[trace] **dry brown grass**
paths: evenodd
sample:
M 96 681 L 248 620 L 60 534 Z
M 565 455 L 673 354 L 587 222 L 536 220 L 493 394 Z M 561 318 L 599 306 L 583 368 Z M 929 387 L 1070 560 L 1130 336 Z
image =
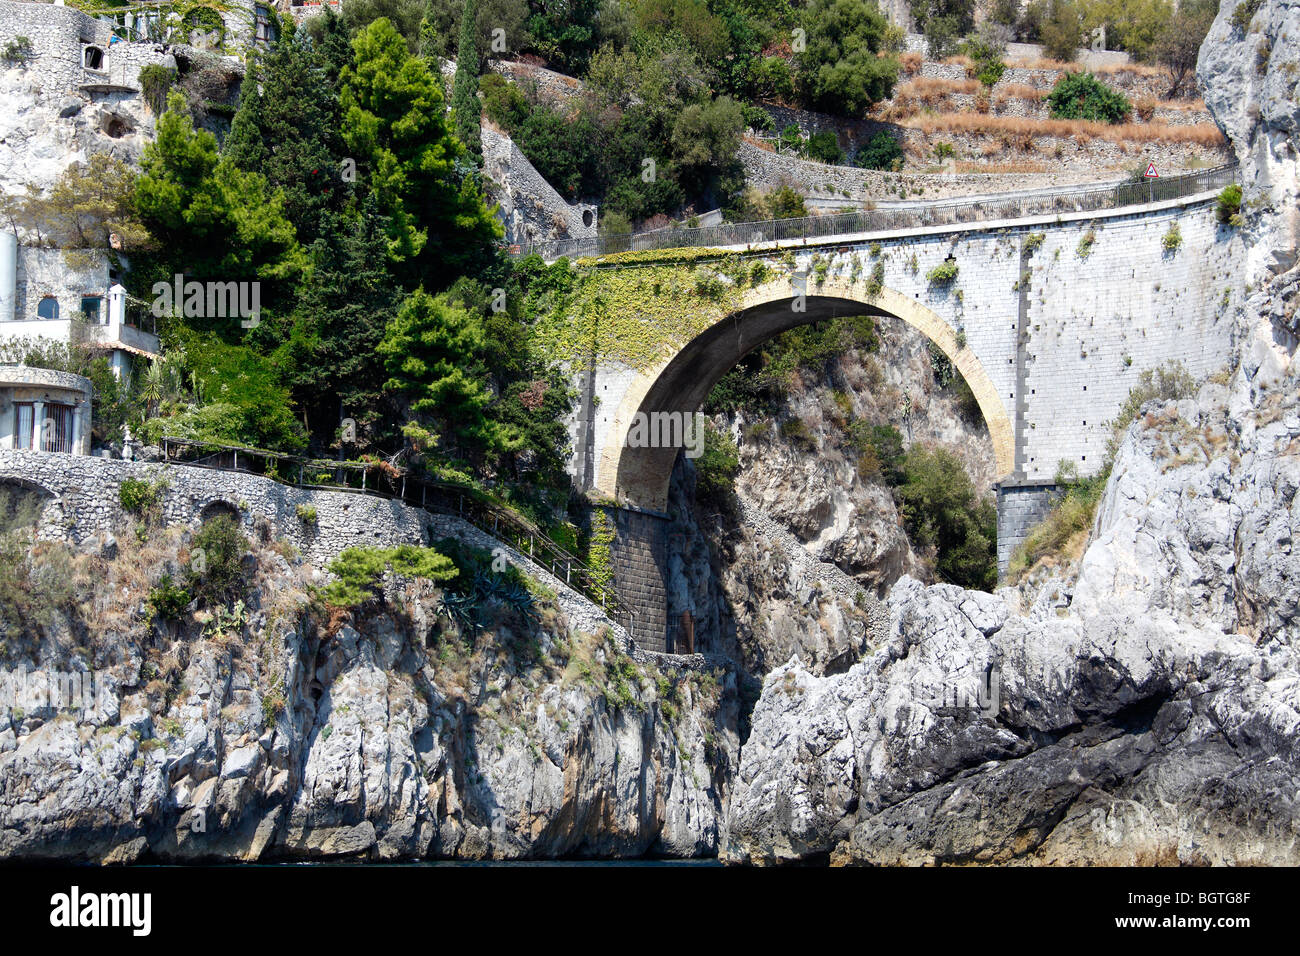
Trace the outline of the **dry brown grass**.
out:
M 1072 62 L 1064 62 L 1042 57 L 1027 57 L 1023 58 L 1011 59 L 1006 60 L 1008 67 L 1032 70 L 1071 70 L 1078 71 L 1084 69 L 1080 64 Z
M 1096 75 L 1114 76 L 1126 74 L 1136 77 L 1151 77 L 1161 75 L 1162 71 L 1160 68 L 1136 63 L 1116 64 L 1101 66 L 1091 71 Z
M 999 98 L 1018 98 L 1027 100 L 1038 101 L 1044 98 L 1048 92 L 1026 84 L 1014 83 L 1009 83 L 1001 86 L 998 91 Z
M 990 163 L 984 163 L 968 161 L 957 161 L 954 165 L 955 173 L 1011 173 L 1020 174 L 1043 173 L 1051 171 L 1051 167 L 1043 163 L 1032 161 L 1014 161 Z
M 1157 101 L 1152 97 L 1148 96 L 1138 97 L 1134 104 L 1134 111 L 1140 120 L 1144 122 L 1149 122 L 1154 115 L 1157 104 Z
M 912 76 L 919 72 L 923 63 L 923 57 L 921 53 L 917 52 L 908 52 L 902 54 L 899 59 L 903 72 L 908 76 Z
M 1074 138 L 1082 144 L 1096 138 L 1111 142 L 1155 142 L 1217 146 L 1226 143 L 1222 134 L 1214 124 L 1176 126 L 1158 122 L 1114 124 L 1077 120 L 1036 119 L 967 113 L 923 114 L 908 119 L 903 125 L 928 133 L 955 133 L 997 135 L 1021 149 L 1026 137 Z

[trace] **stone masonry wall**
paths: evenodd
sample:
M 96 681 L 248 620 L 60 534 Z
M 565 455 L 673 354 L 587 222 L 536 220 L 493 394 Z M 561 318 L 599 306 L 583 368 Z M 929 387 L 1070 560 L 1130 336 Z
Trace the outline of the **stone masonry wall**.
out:
M 554 591 L 571 628 L 589 632 L 608 626 L 616 640 L 630 648 L 625 631 L 585 597 L 521 553 L 456 516 L 432 513 L 373 495 L 289 487 L 260 476 L 171 464 L 135 462 L 59 454 L 0 449 L 0 485 L 14 484 L 43 493 L 48 498 L 38 526 L 38 537 L 77 544 L 100 533 L 117 531 L 136 520 L 121 510 L 118 487 L 125 478 L 168 482 L 163 498 L 164 523 L 196 527 L 216 511 L 234 512 L 248 535 L 289 541 L 314 567 L 323 568 L 346 547 L 388 547 L 403 543 L 424 545 L 448 536 L 500 555 Z M 296 512 L 299 505 L 316 508 L 316 522 L 308 525 Z
M 653 514 L 617 508 L 601 508 L 612 523 L 616 534 L 610 546 L 616 593 L 619 603 L 632 612 L 630 631 L 637 645 L 645 650 L 657 652 L 672 651 L 666 644 L 667 592 L 665 586 L 667 570 L 667 542 L 668 520 Z
M 493 199 L 498 203 L 505 228 L 507 243 L 518 244 L 548 238 L 587 238 L 595 236 L 597 231 L 597 211 L 595 206 L 587 204 L 570 204 L 551 186 L 522 153 L 512 139 L 489 122 L 484 122 L 481 129 L 484 169 Z
M 1005 574 L 1011 557 L 1035 526 L 1045 518 L 1061 493 L 1055 484 L 1034 484 L 1030 485 L 1003 485 L 997 489 L 997 558 L 999 575 Z

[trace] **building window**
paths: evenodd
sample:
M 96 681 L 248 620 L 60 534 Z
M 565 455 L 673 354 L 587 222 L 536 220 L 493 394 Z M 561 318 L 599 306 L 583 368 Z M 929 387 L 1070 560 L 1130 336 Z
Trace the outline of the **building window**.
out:
M 255 15 L 255 40 L 260 43 L 273 43 L 277 38 L 277 32 L 270 15 L 270 10 L 265 6 L 259 4 L 254 7 Z
M 88 323 L 99 325 L 106 323 L 106 316 L 102 307 L 102 296 L 82 296 L 81 301 L 81 311 Z
M 103 50 L 98 47 L 92 45 L 83 48 L 83 64 L 86 69 L 98 71 L 103 71 L 103 66 L 104 54 Z
M 33 444 L 34 405 L 30 403 L 15 403 L 14 408 L 15 421 L 14 434 L 15 447 L 19 449 L 31 449 Z
M 46 418 L 41 427 L 41 443 L 43 451 L 71 453 L 75 409 L 71 405 L 46 403 L 44 410 Z
M 37 316 L 41 319 L 58 319 L 60 315 L 60 310 L 57 298 L 50 296 L 45 296 L 40 301 L 37 308 Z
M 35 403 L 14 403 L 15 424 L 14 431 L 16 449 L 22 449 L 69 453 L 73 451 L 74 406 L 48 402 L 43 405 L 43 421 L 35 421 Z

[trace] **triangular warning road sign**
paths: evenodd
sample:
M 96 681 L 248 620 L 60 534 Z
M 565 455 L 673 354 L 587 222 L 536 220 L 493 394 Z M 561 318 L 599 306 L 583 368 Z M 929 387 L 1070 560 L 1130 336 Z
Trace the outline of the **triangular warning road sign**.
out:
M 1149 162 L 1149 163 L 1144 174 L 1144 178 L 1158 178 L 1159 175 L 1153 162 Z

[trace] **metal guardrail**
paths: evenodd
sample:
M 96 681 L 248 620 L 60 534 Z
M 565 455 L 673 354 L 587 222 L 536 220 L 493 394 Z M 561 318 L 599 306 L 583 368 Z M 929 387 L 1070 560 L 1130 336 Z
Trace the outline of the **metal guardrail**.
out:
M 542 530 L 507 507 L 494 502 L 477 489 L 451 483 L 426 480 L 374 463 L 315 459 L 259 449 L 202 442 L 166 436 L 160 441 L 164 462 L 214 470 L 256 474 L 292 487 L 364 494 L 395 500 L 433 513 L 458 516 L 486 534 L 508 544 L 601 607 L 631 633 L 632 613 L 616 600 L 612 582 L 602 582 L 592 568 L 558 544 Z M 333 481 L 320 480 L 327 474 Z
M 563 257 L 598 256 L 622 252 L 691 247 L 755 246 L 797 239 L 815 239 L 842 235 L 1021 218 L 1056 213 L 1098 211 L 1186 197 L 1222 187 L 1236 181 L 1238 168 L 1235 162 L 1189 174 L 1139 181 L 1004 194 L 915 205 L 897 205 L 838 214 L 657 231 L 648 233 L 561 240 L 545 240 L 518 246 L 516 255 L 538 254 L 548 262 Z

